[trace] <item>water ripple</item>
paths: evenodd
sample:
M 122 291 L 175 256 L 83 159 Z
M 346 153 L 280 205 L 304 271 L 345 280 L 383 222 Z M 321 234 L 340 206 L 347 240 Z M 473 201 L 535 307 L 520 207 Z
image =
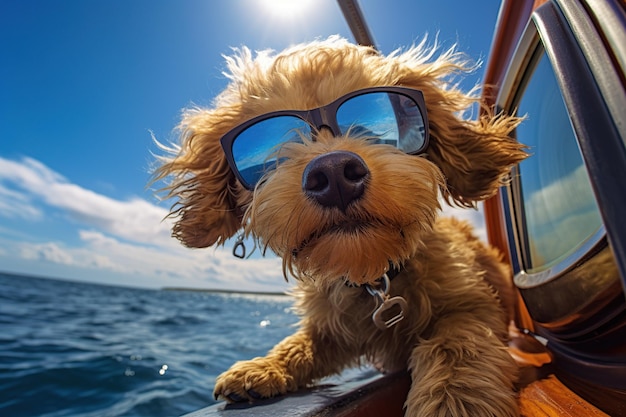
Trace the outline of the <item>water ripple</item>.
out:
M 277 342 L 292 332 L 296 319 L 289 311 L 291 300 L 285 297 L 255 296 L 233 296 L 221 294 L 143 290 L 85 284 L 0 274 L 0 415 L 58 417 L 170 416 L 183 414 L 214 403 L 211 392 L 216 376 L 236 361 L 262 355 Z

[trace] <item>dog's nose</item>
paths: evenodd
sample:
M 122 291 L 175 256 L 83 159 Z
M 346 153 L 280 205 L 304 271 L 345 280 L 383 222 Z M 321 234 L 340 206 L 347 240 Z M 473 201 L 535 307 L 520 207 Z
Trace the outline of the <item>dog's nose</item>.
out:
M 302 186 L 304 193 L 324 207 L 336 207 L 344 211 L 350 203 L 361 197 L 365 189 L 366 182 L 370 175 L 369 169 L 361 157 L 354 153 L 347 151 L 334 151 L 316 157 L 309 162 L 303 173 Z

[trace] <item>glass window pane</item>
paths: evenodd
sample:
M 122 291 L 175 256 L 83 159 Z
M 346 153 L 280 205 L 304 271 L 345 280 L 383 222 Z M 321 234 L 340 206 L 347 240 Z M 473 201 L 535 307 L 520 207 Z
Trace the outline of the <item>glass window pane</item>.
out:
M 517 129 L 517 139 L 530 147 L 531 156 L 520 164 L 520 177 L 527 236 L 527 246 L 528 251 L 525 268 L 527 272 L 534 273 L 548 269 L 573 253 L 600 229 L 602 222 L 583 160 L 555 75 L 549 60 L 544 52 L 540 58 L 518 105 L 518 114 L 527 115 L 527 119 Z

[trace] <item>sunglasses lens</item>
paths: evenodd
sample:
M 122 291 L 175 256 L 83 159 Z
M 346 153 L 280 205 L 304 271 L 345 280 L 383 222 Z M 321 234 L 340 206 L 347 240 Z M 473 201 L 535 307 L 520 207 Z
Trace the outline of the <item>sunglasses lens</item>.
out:
M 302 142 L 300 134 L 307 134 L 311 131 L 308 123 L 296 116 L 276 116 L 258 122 L 245 129 L 233 141 L 232 150 L 233 158 L 238 171 L 245 182 L 247 188 L 252 189 L 266 172 L 275 168 L 280 148 L 285 142 Z
M 392 145 L 406 153 L 411 154 L 422 152 L 426 146 L 425 127 L 424 119 L 417 103 L 411 98 L 402 94 L 391 92 L 371 92 L 352 97 L 341 104 L 337 111 L 336 118 L 342 134 L 349 134 L 353 136 L 360 136 L 369 138 L 378 143 Z

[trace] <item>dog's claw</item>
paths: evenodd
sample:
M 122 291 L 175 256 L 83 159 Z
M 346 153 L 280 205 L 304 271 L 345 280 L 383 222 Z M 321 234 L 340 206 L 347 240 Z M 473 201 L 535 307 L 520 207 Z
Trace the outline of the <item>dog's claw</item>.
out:
M 263 398 L 263 396 L 254 390 L 251 389 L 247 391 L 247 394 L 252 398 L 256 400 Z
M 224 398 L 225 397 L 231 402 L 244 402 L 248 400 L 236 393 L 230 393 L 228 394 L 224 394 Z

